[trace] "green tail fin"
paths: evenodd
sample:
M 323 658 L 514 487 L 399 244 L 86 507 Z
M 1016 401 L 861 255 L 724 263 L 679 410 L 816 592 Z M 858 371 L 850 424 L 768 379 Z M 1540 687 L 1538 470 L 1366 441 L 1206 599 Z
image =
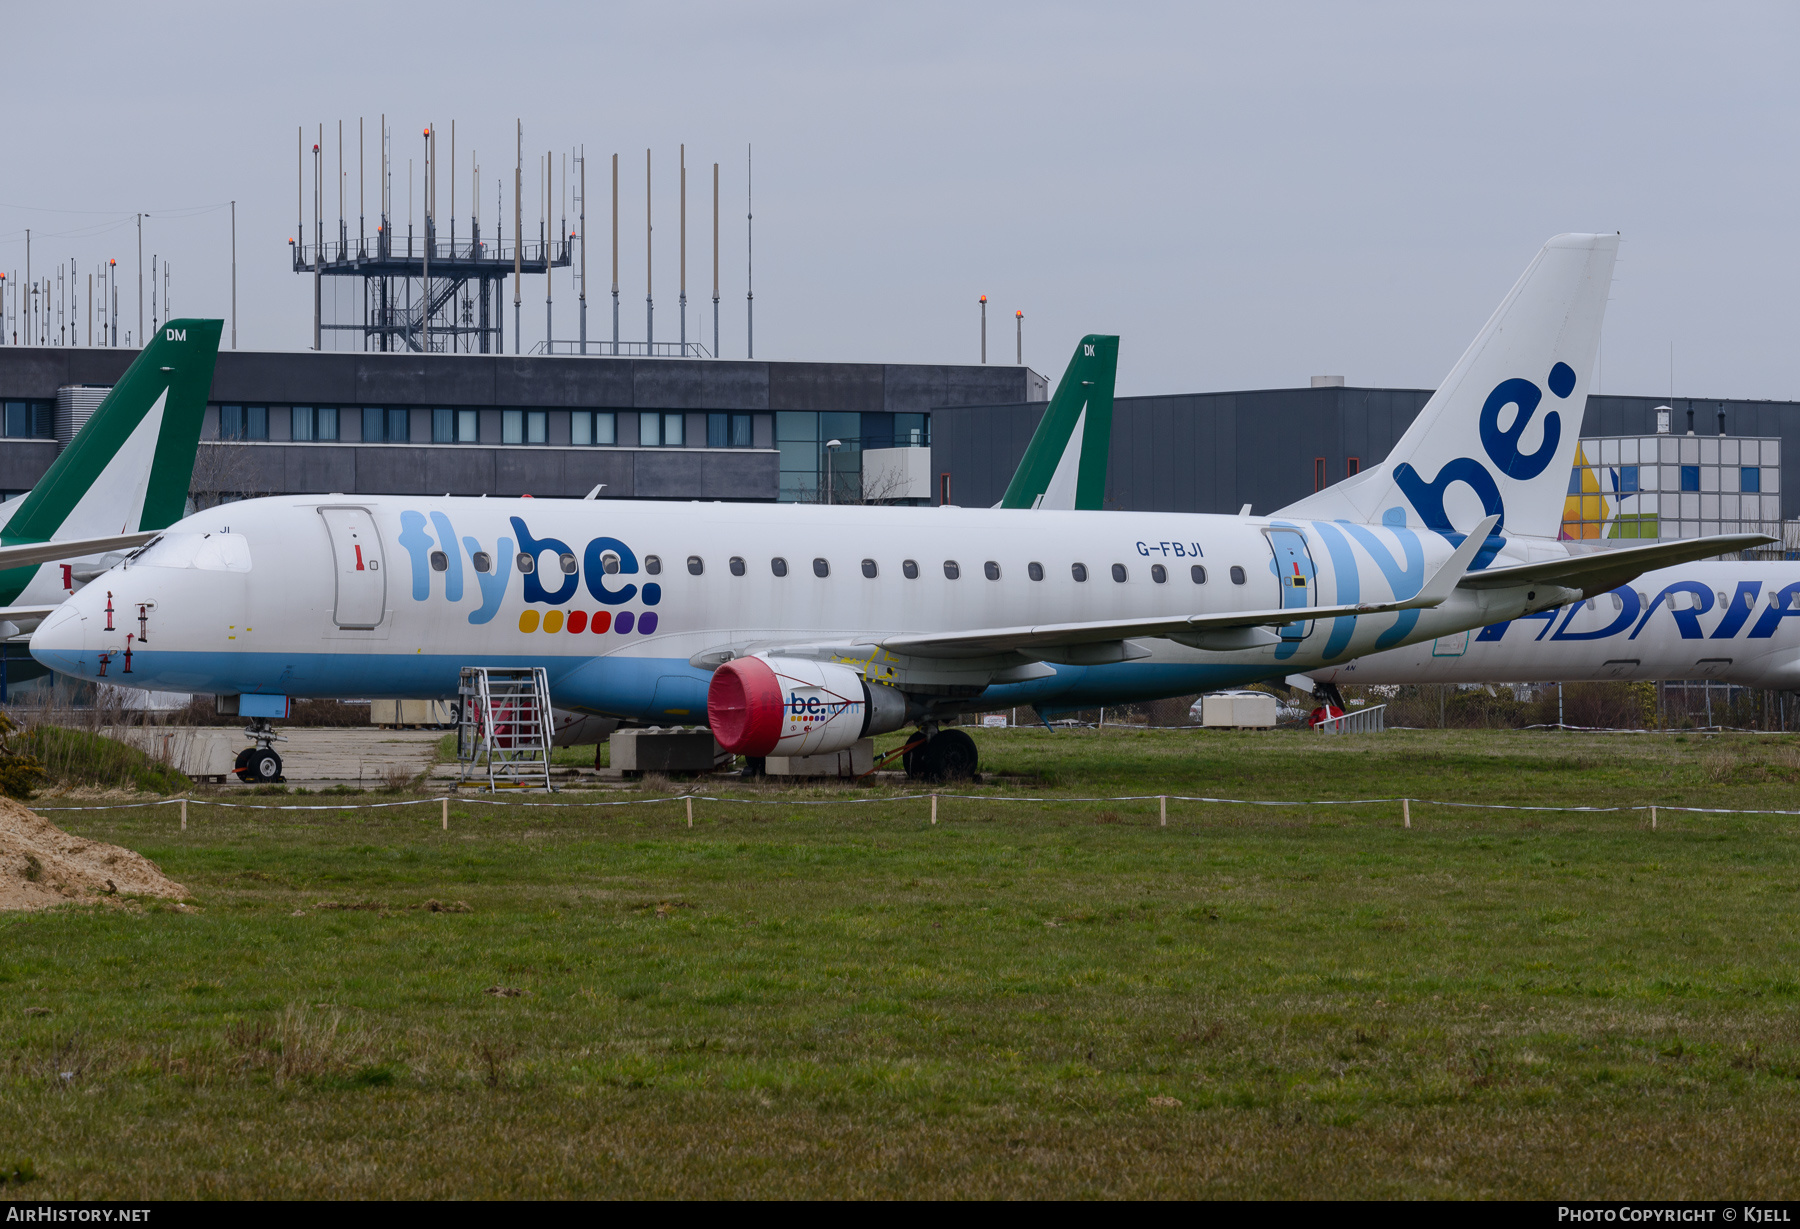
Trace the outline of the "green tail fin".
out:
M 1088 335 L 1081 339 L 999 506 L 1006 508 L 1051 508 L 1069 510 L 1099 510 L 1103 505 L 1113 407 L 1119 337 L 1112 335 Z
M 217 320 L 183 319 L 166 322 L 0 530 L 0 542 L 15 543 L 162 529 L 182 518 L 224 322 Z

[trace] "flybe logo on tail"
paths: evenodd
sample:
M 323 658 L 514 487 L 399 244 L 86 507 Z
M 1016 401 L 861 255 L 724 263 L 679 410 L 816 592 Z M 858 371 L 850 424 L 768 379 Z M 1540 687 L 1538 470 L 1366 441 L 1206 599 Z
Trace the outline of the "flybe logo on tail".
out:
M 165 337 L 167 341 L 186 341 L 186 329 L 171 329 L 165 329 Z
M 1562 432 L 1562 415 L 1552 408 L 1544 414 L 1541 441 L 1535 452 L 1525 453 L 1519 443 L 1539 408 L 1544 392 L 1535 384 L 1519 377 L 1502 381 L 1487 396 L 1478 419 L 1479 437 L 1489 462 L 1503 476 L 1525 482 L 1540 476 L 1555 458 Z M 1476 458 L 1458 457 L 1446 462 L 1432 480 L 1427 480 L 1407 461 L 1395 466 L 1394 480 L 1425 525 L 1459 545 L 1465 536 L 1455 532 L 1445 506 L 1445 497 L 1452 485 L 1463 483 L 1481 500 L 1483 516 L 1498 514 L 1500 518 L 1487 546 L 1477 556 L 1472 566 L 1485 567 L 1503 543 L 1500 535 L 1506 525 L 1504 499 L 1493 471 Z M 1568 399 L 1577 383 L 1576 373 L 1566 363 L 1556 362 L 1545 381 L 1557 399 Z M 1502 416 L 1510 406 L 1514 409 L 1509 422 L 1502 427 Z

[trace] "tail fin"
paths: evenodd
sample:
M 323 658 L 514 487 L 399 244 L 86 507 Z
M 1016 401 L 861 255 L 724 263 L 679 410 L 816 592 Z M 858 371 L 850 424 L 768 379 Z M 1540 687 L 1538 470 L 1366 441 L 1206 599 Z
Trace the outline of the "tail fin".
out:
M 166 322 L 0 530 L 0 540 L 8 544 L 112 535 L 166 528 L 183 515 L 222 330 L 222 320 L 183 319 Z
M 1565 234 L 1549 239 L 1383 463 L 1281 510 L 1280 516 L 1372 522 L 1413 518 L 1457 541 L 1488 514 L 1502 518 L 1475 566 L 1484 566 L 1501 544 L 1500 533 L 1555 539 L 1558 534 L 1619 241 L 1616 235 Z
M 1089 335 L 1082 338 L 1001 501 L 999 507 L 1097 510 L 1102 507 L 1108 458 L 1119 338 L 1112 335 Z

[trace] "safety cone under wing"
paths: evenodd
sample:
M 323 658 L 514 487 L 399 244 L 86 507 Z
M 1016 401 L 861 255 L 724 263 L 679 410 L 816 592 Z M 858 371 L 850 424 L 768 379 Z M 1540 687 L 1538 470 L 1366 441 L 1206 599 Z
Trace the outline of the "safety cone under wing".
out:
M 166 322 L 29 493 L 12 505 L 0 532 L 0 607 L 20 601 L 61 601 L 65 584 L 33 583 L 44 560 L 62 560 L 130 549 L 183 516 L 222 328 L 222 320 L 183 319 Z
M 1116 335 L 1083 336 L 999 505 L 1005 508 L 1039 508 L 1059 510 L 1100 510 L 1103 503 L 1113 407 L 1119 339 Z
M 1499 525 L 1474 566 L 1486 567 L 1507 534 L 1554 540 L 1558 533 L 1619 242 L 1617 234 L 1563 234 L 1547 242 L 1383 463 L 1280 510 L 1280 517 L 1423 525 L 1457 541 L 1485 516 L 1499 515 Z

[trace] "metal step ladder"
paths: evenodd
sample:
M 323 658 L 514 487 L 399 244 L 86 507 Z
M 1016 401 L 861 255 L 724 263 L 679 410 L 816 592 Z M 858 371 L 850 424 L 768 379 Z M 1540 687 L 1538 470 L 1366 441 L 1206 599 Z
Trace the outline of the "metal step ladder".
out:
M 464 782 L 485 772 L 490 788 L 551 788 L 549 775 L 553 720 L 546 670 L 541 667 L 508 668 L 475 666 L 462 668 L 459 685 L 458 752 Z

